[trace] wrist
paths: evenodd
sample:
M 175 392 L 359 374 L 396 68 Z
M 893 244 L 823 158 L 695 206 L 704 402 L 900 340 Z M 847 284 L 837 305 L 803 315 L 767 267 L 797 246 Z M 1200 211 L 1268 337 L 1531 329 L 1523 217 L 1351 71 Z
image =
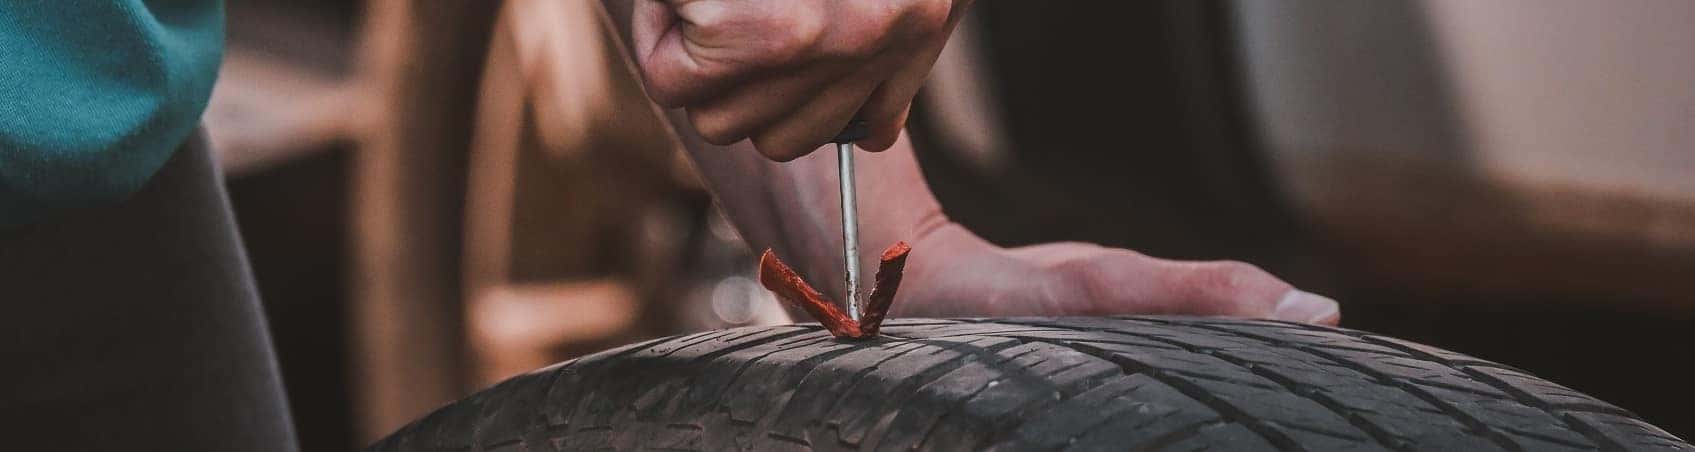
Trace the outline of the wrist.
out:
M 897 315 L 935 317 L 1000 315 L 1028 315 L 1046 312 L 1040 291 L 1031 288 L 1052 287 L 1042 280 L 1050 274 L 1011 256 L 1002 248 L 979 237 L 958 223 L 942 221 L 931 225 L 913 238 L 903 284 L 893 309 Z

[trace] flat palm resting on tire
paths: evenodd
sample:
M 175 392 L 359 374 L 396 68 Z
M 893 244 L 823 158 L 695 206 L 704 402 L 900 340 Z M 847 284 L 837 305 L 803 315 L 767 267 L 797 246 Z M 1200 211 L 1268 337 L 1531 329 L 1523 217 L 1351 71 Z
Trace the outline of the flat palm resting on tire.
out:
M 817 324 L 729 329 L 665 338 L 613 349 L 521 375 L 434 412 L 373 445 L 372 450 L 860 450 L 1444 450 L 1695 450 L 1691 445 L 1620 408 L 1507 366 L 1407 341 L 1352 330 L 1283 322 L 1183 317 L 898 319 L 884 323 L 880 337 L 862 341 L 839 341 Z

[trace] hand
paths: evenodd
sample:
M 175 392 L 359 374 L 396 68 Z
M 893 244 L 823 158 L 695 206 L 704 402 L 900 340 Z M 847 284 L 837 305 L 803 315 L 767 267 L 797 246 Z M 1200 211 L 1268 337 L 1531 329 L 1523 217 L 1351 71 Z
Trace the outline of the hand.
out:
M 856 143 L 866 150 L 881 151 L 892 146 L 905 122 L 910 105 L 969 0 L 637 0 L 631 21 L 634 52 L 650 97 L 661 106 L 685 109 L 689 120 L 708 143 L 726 145 L 750 138 L 758 152 L 773 160 L 788 161 L 807 154 L 829 142 L 856 114 L 868 123 L 871 136 Z
M 1336 301 L 1299 290 L 1256 267 L 1240 262 L 1187 262 L 1158 259 L 1130 251 L 1077 243 L 1056 243 L 1008 249 L 992 246 L 955 224 L 947 223 L 926 233 L 914 244 L 905 279 L 893 309 L 898 316 L 971 316 L 1177 314 L 1260 318 L 1334 325 L 1341 319 Z

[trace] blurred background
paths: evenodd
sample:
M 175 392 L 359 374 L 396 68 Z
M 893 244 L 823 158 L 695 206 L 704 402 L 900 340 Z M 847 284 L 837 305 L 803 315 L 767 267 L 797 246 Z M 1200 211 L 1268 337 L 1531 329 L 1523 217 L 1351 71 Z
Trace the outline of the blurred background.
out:
M 1178 259 L 1242 259 L 1344 303 L 1344 325 L 1407 338 L 1510 364 L 1625 407 L 1681 437 L 1695 436 L 1695 390 L 1687 381 L 1695 311 L 1695 31 L 1695 3 L 1682 0 L 1166 1 L 1093 3 L 982 1 L 956 33 L 917 103 L 910 129 L 928 180 L 952 217 L 999 245 L 1079 239 Z M 228 0 L 229 51 L 206 121 L 223 166 L 271 324 L 303 449 L 332 450 L 358 447 L 451 400 L 511 375 L 618 344 L 703 329 L 790 321 L 752 279 L 753 257 L 720 215 L 628 71 L 593 1 Z

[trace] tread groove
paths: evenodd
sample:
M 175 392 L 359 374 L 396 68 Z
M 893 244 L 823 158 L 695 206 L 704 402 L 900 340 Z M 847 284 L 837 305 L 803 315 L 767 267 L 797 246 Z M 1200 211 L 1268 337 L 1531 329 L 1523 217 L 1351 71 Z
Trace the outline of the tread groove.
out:
M 1209 421 L 1195 424 L 1176 430 L 1169 432 L 1154 438 L 1143 444 L 1127 448 L 1127 450 L 1140 451 L 1156 451 L 1161 450 L 1173 444 L 1196 434 L 1205 429 L 1226 425 L 1230 423 L 1223 421 Z
M 1316 356 L 1375 378 L 1380 382 L 1400 389 L 1430 404 L 1453 417 L 1483 436 L 1509 451 L 1523 451 L 1522 447 L 1483 421 L 1444 401 L 1440 398 L 1411 384 L 1327 352 L 1300 347 L 1294 349 Z M 1227 332 L 1241 336 L 1256 337 L 1250 333 L 1244 333 L 1203 323 L 1193 327 L 1214 331 Z M 1139 337 L 1143 336 L 1121 331 L 1105 331 L 1093 329 L 1080 329 L 1080 331 L 1094 331 Z
M 995 352 L 1018 345 L 1017 341 L 989 347 L 978 347 L 963 343 L 940 341 L 928 341 L 921 339 L 912 342 L 940 348 L 944 350 L 958 352 L 959 356 L 949 358 L 945 361 L 933 364 L 916 375 L 888 390 L 887 394 L 890 399 L 898 398 L 903 401 L 911 398 L 927 383 L 938 377 L 953 371 L 973 361 L 979 360 L 984 356 L 993 356 Z M 868 435 L 875 426 L 867 426 L 867 437 L 858 442 L 849 442 L 841 438 L 840 424 L 836 426 L 838 437 L 842 444 L 858 448 L 861 442 L 879 440 Z M 897 416 L 904 410 L 905 406 L 898 405 L 886 415 Z
M 371 446 L 371 450 L 766 450 L 824 449 L 909 450 L 966 447 L 1024 450 L 1064 449 L 1372 450 L 1695 450 L 1691 445 L 1619 408 L 1517 369 L 1409 341 L 1352 330 L 1269 321 L 1159 316 L 892 321 L 882 339 L 848 342 L 832 340 L 817 324 L 742 328 L 659 338 L 568 361 L 521 375 L 442 408 Z
M 1149 337 L 1148 339 L 1169 343 L 1182 347 L 1194 353 L 1208 354 L 1221 360 L 1241 367 L 1256 375 L 1276 383 L 1296 396 L 1313 401 L 1361 430 L 1386 448 L 1399 451 L 1408 451 L 1412 450 L 1403 439 L 1362 417 L 1350 412 L 1339 402 L 1319 392 L 1319 388 L 1313 388 L 1282 375 L 1231 355 L 1227 352 L 1205 353 L 1194 349 L 1192 345 L 1178 341 L 1161 338 Z M 1322 434 L 1326 432 L 1314 432 Z
M 1508 450 L 1523 450 L 1523 447 L 1500 433 L 1496 428 L 1432 394 L 1412 384 L 1333 354 L 1308 347 L 1296 347 L 1289 348 L 1325 359 L 1377 379 L 1381 382 L 1400 389 L 1428 403 L 1445 412 Z M 1208 325 L 1199 325 L 1200 328 L 1227 333 L 1243 337 L 1255 338 L 1270 343 L 1279 342 L 1274 339 L 1260 337 L 1254 334 L 1225 329 L 1221 329 Z
M 916 397 L 925 386 L 938 378 L 946 375 L 973 362 L 988 362 L 992 359 L 999 360 L 998 352 L 1022 344 L 1021 341 L 1014 340 L 1007 343 L 982 347 L 965 343 L 919 339 L 915 342 L 921 343 L 960 353 L 959 356 L 951 358 L 944 362 L 935 364 L 894 388 L 889 389 L 890 398 L 897 397 L 903 401 Z M 884 415 L 892 419 L 897 418 L 908 407 L 903 402 Z M 877 422 L 867 428 L 867 436 L 864 441 L 873 441 L 870 432 L 877 430 Z M 883 438 L 874 438 L 879 444 Z
M 1550 408 L 1545 402 L 1526 393 L 1521 389 L 1490 374 L 1462 365 L 1458 366 L 1454 365 L 1446 359 L 1412 347 L 1408 347 L 1393 341 L 1388 341 L 1369 336 L 1361 336 L 1359 339 L 1396 349 L 1435 362 L 1450 366 L 1461 371 L 1483 383 L 1495 387 L 1522 404 L 1540 409 L 1570 427 L 1575 431 L 1594 442 L 1606 451 L 1623 451 L 1627 450 L 1623 445 L 1618 443 L 1598 430 L 1585 425 L 1574 423 L 1564 412 Z
M 1272 444 L 1284 450 L 1306 450 L 1289 437 L 1268 425 L 1263 421 L 1254 418 L 1239 408 L 1209 393 L 1204 389 L 1191 382 L 1178 378 L 1173 378 L 1158 368 L 1135 360 L 1123 357 L 1106 350 L 1075 342 L 1046 342 L 1050 344 L 1074 349 L 1120 365 L 1126 374 L 1144 374 L 1175 389 L 1194 400 L 1212 409 L 1229 421 L 1243 425 L 1256 433 Z

